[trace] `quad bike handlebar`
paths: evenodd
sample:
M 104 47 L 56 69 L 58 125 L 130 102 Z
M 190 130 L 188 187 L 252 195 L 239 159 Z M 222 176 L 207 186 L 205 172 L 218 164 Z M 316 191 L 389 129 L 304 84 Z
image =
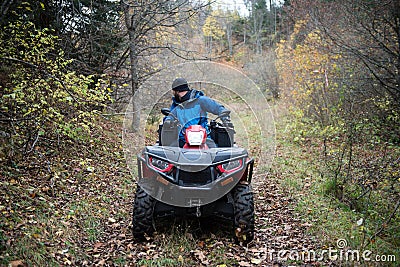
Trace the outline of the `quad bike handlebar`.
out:
M 224 127 L 233 129 L 233 122 L 232 124 L 229 114 L 230 116 L 230 112 L 229 110 L 225 110 L 214 119 L 213 118 L 210 122 L 210 127 L 214 127 L 217 125 L 221 127 Z M 170 116 L 174 119 L 173 121 L 169 120 L 165 120 L 164 123 L 165 124 L 169 126 L 169 125 L 174 126 L 179 126 L 180 124 L 178 118 L 167 108 L 161 108 L 161 113 L 166 116 Z M 222 120 L 219 123 L 218 120 Z
M 213 120 L 215 121 L 219 119 L 223 122 L 228 121 L 230 121 L 230 111 L 228 110 L 223 110 L 225 111 L 221 112 L 222 113 L 218 115 L 218 117 Z
M 208 125 L 210 129 L 209 137 L 219 146 L 224 147 L 230 147 L 235 144 L 234 140 L 234 136 L 235 132 L 233 123 L 231 121 L 229 116 L 230 112 L 229 110 L 224 110 L 226 111 L 221 112 L 217 117 L 209 121 Z M 161 112 L 163 115 L 172 117 L 172 121 L 171 119 L 164 120 L 163 124 L 159 127 L 159 136 L 160 144 L 165 145 L 172 143 L 176 139 L 179 134 L 179 128 L 182 126 L 177 117 L 167 108 L 162 108 Z M 163 136 L 164 141 L 160 141 Z

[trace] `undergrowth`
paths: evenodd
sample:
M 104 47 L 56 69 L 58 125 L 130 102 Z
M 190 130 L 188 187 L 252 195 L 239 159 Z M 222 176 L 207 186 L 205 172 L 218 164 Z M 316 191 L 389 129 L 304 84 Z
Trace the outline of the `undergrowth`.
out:
M 302 215 L 302 219 L 312 225 L 311 230 L 312 234 L 319 236 L 327 247 L 338 248 L 338 240 L 346 240 L 346 249 L 364 251 L 368 250 L 372 252 L 371 258 L 382 255 L 387 256 L 392 265 L 394 259 L 399 260 L 400 245 L 399 241 L 400 217 L 398 207 L 399 198 L 398 167 L 398 161 L 400 154 L 400 147 L 395 145 L 388 145 L 383 143 L 371 145 L 370 143 L 353 143 L 350 149 L 344 145 L 344 137 L 339 134 L 330 138 L 321 138 L 328 135 L 317 125 L 298 114 L 291 113 L 280 116 L 277 125 L 277 134 L 278 154 L 274 162 L 273 171 L 280 178 L 282 187 L 297 200 L 296 209 Z
M 14 165 L 3 162 L 1 170 L 1 176 L 0 211 L 2 215 L 0 219 L 0 265 L 17 264 L 21 262 L 29 266 L 43 266 L 80 265 L 91 261 L 86 250 L 102 240 L 107 233 L 105 229 L 111 224 L 129 216 L 125 208 L 121 209 L 121 197 L 132 198 L 133 183 L 126 170 L 122 150 L 114 128 L 119 123 L 104 120 L 99 122 L 99 128 L 93 130 L 90 139 L 85 143 L 66 142 L 62 147 L 37 147 L 37 153 Z

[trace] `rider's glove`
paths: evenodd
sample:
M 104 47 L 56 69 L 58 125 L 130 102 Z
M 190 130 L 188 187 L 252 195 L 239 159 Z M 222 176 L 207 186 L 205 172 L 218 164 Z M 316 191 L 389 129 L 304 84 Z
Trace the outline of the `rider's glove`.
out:
M 224 123 L 228 123 L 231 122 L 230 116 L 223 116 L 225 117 L 221 117 L 221 121 Z

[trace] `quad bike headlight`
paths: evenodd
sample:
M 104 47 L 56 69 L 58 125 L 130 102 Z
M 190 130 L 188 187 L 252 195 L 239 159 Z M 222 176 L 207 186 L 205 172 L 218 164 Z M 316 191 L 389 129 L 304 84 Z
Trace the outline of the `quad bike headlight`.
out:
M 218 170 L 223 173 L 230 173 L 240 169 L 242 167 L 243 161 L 242 159 L 236 159 L 238 160 L 233 160 L 222 164 L 217 166 Z
M 206 142 L 207 135 L 206 131 L 205 127 L 204 129 L 201 125 L 190 125 L 185 131 L 185 140 L 188 145 L 189 143 L 189 146 L 200 146 Z
M 204 136 L 204 132 L 202 131 L 187 131 L 187 137 L 189 145 L 194 146 L 198 146 L 202 144 L 203 142 Z
M 173 166 L 174 165 L 168 162 L 157 158 L 151 157 L 149 157 L 149 162 L 150 166 L 159 171 L 164 172 L 168 172 L 172 170 Z

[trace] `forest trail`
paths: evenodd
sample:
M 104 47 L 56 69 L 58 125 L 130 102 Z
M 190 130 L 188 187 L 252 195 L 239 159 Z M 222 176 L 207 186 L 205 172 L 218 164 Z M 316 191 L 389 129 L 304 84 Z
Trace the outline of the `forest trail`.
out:
M 228 222 L 219 220 L 204 222 L 200 225 L 198 220 L 179 220 L 172 218 L 156 221 L 156 233 L 145 242 L 137 243 L 133 240 L 131 229 L 132 212 L 135 187 L 135 182 L 128 171 L 122 150 L 121 139 L 115 131 L 119 126 L 112 122 L 105 122 L 102 129 L 109 134 L 102 133 L 83 150 L 81 146 L 70 147 L 67 154 L 60 158 L 58 169 L 54 169 L 56 176 L 50 178 L 44 173 L 38 176 L 30 166 L 20 166 L 20 170 L 26 173 L 2 185 L 1 199 L 3 216 L 2 223 L 3 248 L 8 248 L 2 255 L 2 260 L 14 263 L 22 262 L 12 254 L 22 253 L 40 263 L 47 265 L 81 266 L 254 266 L 319 265 L 315 262 L 301 259 L 308 251 L 320 248 L 318 240 L 306 233 L 310 225 L 301 221 L 300 216 L 294 209 L 296 200 L 286 193 L 279 182 L 280 176 L 279 172 L 262 173 L 256 169 L 256 182 L 252 185 L 254 193 L 256 216 L 254 241 L 244 247 L 234 243 L 232 229 Z M 278 158 L 283 147 L 278 145 L 277 150 Z
M 253 190 L 255 198 L 256 218 L 256 228 L 255 239 L 246 248 L 234 243 L 230 227 L 226 227 L 226 222 L 218 220 L 204 222 L 214 224 L 211 228 L 201 226 L 208 229 L 200 229 L 197 219 L 189 220 L 178 220 L 170 219 L 157 223 L 157 232 L 147 241 L 140 243 L 135 243 L 130 232 L 130 226 L 131 222 L 129 217 L 121 221 L 106 224 L 105 231 L 100 241 L 93 244 L 92 249 L 86 250 L 89 261 L 79 263 L 109 264 L 117 259 L 123 260 L 126 266 L 134 265 L 143 266 L 174 266 L 178 265 L 187 266 L 279 266 L 303 264 L 314 265 L 320 264 L 307 259 L 307 251 L 315 251 L 320 247 L 316 238 L 307 234 L 307 229 L 310 225 L 301 221 L 296 211 L 292 208 L 294 200 L 282 191 L 274 178 L 265 174 L 261 174 L 266 176 L 265 182 L 253 185 Z M 113 203 L 113 206 L 117 206 L 125 210 L 128 215 L 132 208 L 131 201 L 127 199 L 120 199 L 120 203 Z

